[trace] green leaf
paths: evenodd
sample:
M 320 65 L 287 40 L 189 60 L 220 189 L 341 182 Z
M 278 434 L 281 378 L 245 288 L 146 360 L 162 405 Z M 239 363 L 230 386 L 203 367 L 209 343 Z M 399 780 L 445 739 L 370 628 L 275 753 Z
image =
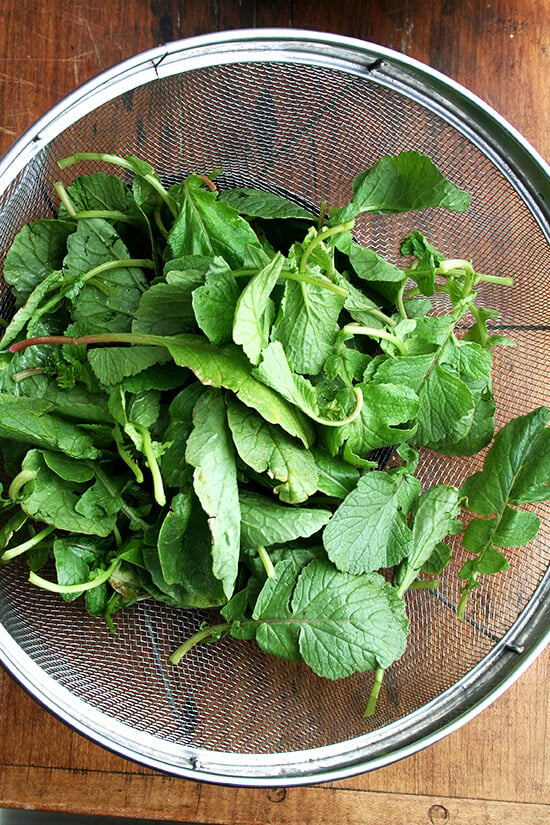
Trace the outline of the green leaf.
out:
M 228 420 L 236 450 L 243 461 L 258 473 L 267 472 L 269 477 L 280 482 L 274 489 L 281 501 L 289 503 L 299 503 L 304 501 L 317 490 L 318 476 L 316 464 L 312 454 L 288 435 L 280 428 L 266 422 L 252 410 L 232 399 L 228 399 Z
M 169 445 L 160 458 L 162 473 L 165 481 L 168 486 L 185 489 L 191 482 L 190 466 L 185 461 L 185 451 L 188 437 L 193 427 L 193 409 L 199 397 L 205 392 L 205 388 L 198 382 L 194 382 L 179 392 L 169 406 L 169 411 L 170 422 L 164 434 L 165 442 Z
M 457 518 L 460 512 L 462 499 L 459 492 L 449 485 L 441 484 L 427 489 L 417 498 L 412 507 L 409 525 L 412 531 L 412 539 L 410 548 L 404 568 L 401 572 L 398 592 L 401 596 L 410 586 L 427 563 L 431 559 L 436 548 L 447 536 L 455 533 L 457 528 Z
M 104 521 L 114 529 L 116 519 L 123 506 L 122 491 L 129 480 L 124 476 L 117 477 L 110 477 L 110 485 L 108 489 L 99 477 L 83 492 L 75 506 L 75 511 L 92 521 Z
M 172 500 L 170 508 L 161 525 L 158 537 L 156 558 L 152 552 L 146 551 L 147 562 L 156 584 L 166 593 L 182 604 L 198 607 L 211 607 L 223 604 L 226 600 L 222 584 L 212 573 L 212 538 L 207 517 L 190 488 L 177 494 Z
M 168 245 L 172 258 L 188 255 L 213 256 L 218 255 L 225 259 L 231 268 L 238 268 L 246 265 L 249 257 L 248 246 L 261 248 L 258 238 L 246 220 L 242 218 L 232 206 L 218 199 L 217 193 L 206 189 L 201 178 L 193 174 L 184 180 L 178 189 L 177 197 L 179 204 L 179 211 L 170 231 Z
M 506 507 L 499 521 L 498 528 L 495 532 L 491 542 L 498 547 L 520 547 L 528 543 L 535 538 L 538 533 L 541 523 L 539 517 L 534 513 L 527 511 L 521 511 Z
M 232 390 L 243 403 L 257 410 L 266 421 L 279 425 L 289 434 L 297 437 L 308 447 L 313 441 L 315 436 L 310 424 L 300 411 L 292 406 L 276 392 L 256 377 L 250 363 L 238 347 L 231 345 L 215 347 L 204 338 L 190 335 L 176 339 L 166 339 L 166 346 L 177 364 L 192 370 L 201 383 Z
M 270 299 L 271 293 L 280 275 L 284 261 L 283 255 L 277 254 L 275 258 L 255 275 L 249 282 L 242 292 L 237 302 L 234 316 L 233 329 L 233 338 L 236 343 L 241 345 L 252 364 L 257 365 L 263 351 L 269 342 L 271 324 L 273 319 L 273 309 Z
M 53 551 L 56 568 L 57 580 L 60 585 L 73 585 L 85 582 L 90 578 L 90 565 L 81 556 L 74 552 L 70 542 L 61 540 L 56 540 L 53 544 Z M 79 597 L 80 593 L 73 593 L 69 594 L 63 594 L 66 601 L 72 601 Z
M 242 544 L 244 548 L 254 548 L 279 544 L 314 535 L 326 524 L 330 517 L 330 511 L 322 509 L 302 507 L 297 508 L 283 505 L 257 493 L 241 491 L 239 495 L 241 515 L 241 530 Z
M 314 418 L 319 415 L 317 399 L 314 387 L 307 379 L 300 375 L 293 373 L 282 345 L 278 340 L 269 344 L 262 353 L 262 360 L 258 366 L 253 372 L 263 383 L 275 390 L 287 400 L 295 405 L 306 414 Z
M 402 655 L 405 649 L 408 624 L 402 600 L 396 598 L 393 588 L 377 573 L 355 576 L 337 571 L 326 561 L 314 560 L 300 572 L 294 586 L 295 573 L 291 562 L 281 562 L 276 569 L 278 578 L 267 582 L 258 599 L 253 616 L 258 623 L 256 638 L 259 645 L 269 653 L 297 660 L 302 660 L 319 676 L 336 679 L 373 669 L 378 665 L 387 667 Z
M 39 447 L 61 451 L 75 458 L 96 458 L 99 453 L 90 434 L 76 424 L 58 416 L 52 403 L 44 400 L 0 394 L 0 438 L 14 440 Z
M 550 431 L 547 427 L 550 420 L 550 409 L 541 407 L 525 415 L 513 419 L 498 432 L 484 462 L 483 469 L 467 478 L 462 487 L 462 493 L 467 497 L 469 509 L 480 515 L 489 515 L 501 513 L 508 504 L 517 505 L 530 502 L 545 501 L 550 499 Z
M 360 383 L 363 394 L 363 403 L 360 416 L 339 431 L 340 443 L 347 442 L 348 448 L 361 457 L 367 458 L 373 450 L 411 440 L 418 429 L 415 420 L 420 408 L 420 400 L 414 390 L 404 385 Z
M 317 467 L 318 475 L 318 489 L 325 494 L 331 497 L 342 499 L 346 497 L 356 485 L 359 479 L 359 473 L 358 469 L 347 462 L 339 458 L 330 455 L 322 449 L 314 446 L 311 451 Z
M 407 553 L 411 535 L 405 519 L 413 501 L 420 491 L 420 484 L 412 477 L 404 475 L 391 475 L 386 472 L 373 471 L 362 476 L 354 490 L 350 492 L 332 516 L 323 533 L 323 542 L 329 558 L 339 569 L 353 574 L 366 573 L 397 564 Z
M 326 360 L 332 352 L 338 330 L 338 319 L 346 298 L 319 285 L 298 280 L 286 279 L 280 313 L 274 329 L 274 338 L 282 344 L 287 357 L 297 373 L 315 375 L 321 371 Z M 322 279 L 320 272 L 317 278 Z
M 73 459 L 63 453 L 59 453 L 48 451 L 42 451 L 42 456 L 47 466 L 61 478 L 71 482 L 84 483 L 92 480 L 95 476 L 94 469 L 90 462 Z
M 474 559 L 469 559 L 463 566 L 457 574 L 459 578 L 466 579 L 475 582 L 478 575 L 491 575 L 509 569 L 509 564 L 506 556 L 494 547 L 493 545 L 489 544 L 485 548 L 482 554 Z
M 498 547 L 520 547 L 528 543 L 535 538 L 540 527 L 540 518 L 534 513 L 526 511 L 521 511 L 506 507 L 500 517 L 473 519 L 469 524 L 464 534 L 463 541 L 464 546 L 472 553 L 481 553 L 488 543 Z
M 469 207 L 471 200 L 470 195 L 445 178 L 429 158 L 414 151 L 408 151 L 394 156 L 383 156 L 369 169 L 357 175 L 353 182 L 353 197 L 349 204 L 331 214 L 330 225 L 336 225 L 352 219 L 362 212 L 398 213 L 435 207 L 441 207 L 454 211 L 464 211 Z
M 75 224 L 67 221 L 48 219 L 39 219 L 24 226 L 15 237 L 7 253 L 3 268 L 3 278 L 11 286 L 18 305 L 22 305 L 34 290 L 51 272 L 60 270 L 66 253 L 68 237 L 75 231 Z
M 239 288 L 236 280 L 227 263 L 221 257 L 215 257 L 206 272 L 204 284 L 194 289 L 192 297 L 192 305 L 196 321 L 199 327 L 213 344 L 221 344 L 230 342 L 232 338 L 233 321 L 235 310 L 239 296 Z
M 346 232 L 338 235 L 335 244 L 336 248 L 348 256 L 355 273 L 363 280 L 374 282 L 402 283 L 406 275 L 404 271 L 384 259 L 374 250 L 353 241 L 352 232 Z
M 130 191 L 122 179 L 117 176 L 101 172 L 96 172 L 90 175 L 82 175 L 77 178 L 65 189 L 76 211 L 104 210 L 109 211 L 126 212 L 134 202 Z M 59 218 L 70 219 L 65 206 L 61 202 L 58 213 Z
M 104 287 L 102 292 L 92 282 L 86 284 L 77 292 L 72 311 L 73 320 L 81 325 L 81 334 L 85 331 L 89 334 L 109 331 L 125 331 L 130 329 L 142 295 L 147 286 L 147 280 L 141 268 L 121 266 L 101 273 L 98 277 Z M 76 280 L 100 264 L 112 261 L 127 260 L 131 257 L 128 249 L 110 223 L 102 219 L 95 218 L 79 220 L 76 232 L 69 237 L 67 244 L 67 254 L 63 263 L 63 270 L 66 277 Z
M 415 280 L 421 292 L 426 296 L 430 297 L 434 294 L 435 288 L 435 279 L 436 271 L 440 263 L 444 260 L 444 256 L 435 249 L 419 231 L 415 230 L 406 237 L 401 244 L 400 251 L 403 256 L 413 256 L 416 260 L 413 266 L 409 271 L 409 276 Z
M 194 427 L 188 439 L 185 456 L 186 460 L 195 467 L 193 482 L 196 494 L 209 518 L 209 525 L 212 536 L 212 569 L 215 577 L 221 581 L 227 598 L 232 595 L 237 575 L 240 546 L 240 511 L 234 450 L 226 419 L 226 410 L 222 392 L 209 388 L 196 402 L 193 414 Z
M 34 480 L 25 486 L 21 507 L 31 517 L 60 529 L 77 533 L 106 536 L 112 531 L 116 520 L 116 516 L 99 520 L 87 517 L 78 512 L 77 507 L 85 488 L 77 483 L 68 482 L 50 470 L 45 461 L 42 452 L 38 450 L 30 450 L 22 463 L 22 470 L 34 474 Z
M 2 345 L 5 349 L 22 331 L 27 323 L 32 320 L 35 324 L 38 318 L 41 314 L 41 305 L 48 294 L 58 289 L 63 282 L 63 275 L 61 271 L 53 271 L 44 278 L 35 288 L 26 301 L 24 305 L 19 308 L 5 330 L 2 339 Z
M 437 353 L 385 359 L 378 364 L 374 377 L 375 384 L 390 384 L 407 387 L 416 393 L 420 402 L 417 418 L 418 430 L 410 443 L 419 446 L 427 446 L 437 450 L 439 445 L 446 445 L 457 442 L 468 433 L 472 425 L 475 405 L 472 393 L 464 381 L 437 362 Z
M 444 542 L 439 542 L 435 547 L 431 555 L 422 565 L 421 572 L 431 575 L 438 575 L 443 571 L 450 561 L 452 557 L 452 551 L 449 545 Z
M 166 282 L 153 283 L 142 295 L 132 323 L 132 331 L 138 333 L 165 335 L 169 336 L 191 331 L 195 326 L 195 317 L 192 304 L 192 292 L 204 282 L 204 275 L 199 272 L 188 272 L 170 271 L 166 276 Z
M 244 187 L 219 192 L 219 198 L 230 205 L 240 214 L 252 218 L 275 219 L 301 219 L 313 221 L 312 215 L 303 208 L 289 200 L 271 192 Z
M 164 348 L 144 345 L 134 345 L 129 347 L 99 347 L 88 350 L 88 360 L 93 371 L 100 383 L 107 387 L 111 387 L 122 382 L 124 378 L 137 375 L 151 366 L 164 363 L 171 358 Z
M 190 521 L 192 506 L 192 498 L 191 491 L 179 492 L 172 500 L 170 510 L 163 520 L 158 537 L 158 554 L 164 579 L 169 584 L 181 584 L 183 578 L 181 569 L 182 557 L 180 544 Z

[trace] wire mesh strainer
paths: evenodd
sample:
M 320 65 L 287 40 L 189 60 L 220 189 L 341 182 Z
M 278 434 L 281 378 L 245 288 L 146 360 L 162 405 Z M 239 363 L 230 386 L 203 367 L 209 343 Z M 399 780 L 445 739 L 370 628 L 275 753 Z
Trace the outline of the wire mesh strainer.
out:
M 383 155 L 413 148 L 430 156 L 446 176 L 473 195 L 473 204 L 466 216 L 432 210 L 411 216 L 377 216 L 357 221 L 357 238 L 397 262 L 399 239 L 417 227 L 444 253 L 472 257 L 478 270 L 514 276 L 517 286 L 510 292 L 486 284 L 482 302 L 501 311 L 498 323 L 519 345 L 500 350 L 495 358 L 494 382 L 499 424 L 548 401 L 550 385 L 549 221 L 550 177 L 547 166 L 514 130 L 462 88 L 425 67 L 394 52 L 346 38 L 291 30 L 256 30 L 194 38 L 147 52 L 106 72 L 62 101 L 21 138 L 0 164 L 0 258 L 23 222 L 54 214 L 51 183 L 61 177 L 55 160 L 79 150 L 134 154 L 148 159 L 168 183 L 191 171 L 225 170 L 236 181 L 284 192 L 310 203 L 345 201 L 351 177 Z M 510 570 L 473 592 L 466 622 L 455 619 L 462 548 L 457 547 L 455 566 L 446 572 L 438 592 L 416 591 L 407 598 L 413 630 L 406 655 L 388 672 L 374 719 L 361 718 L 373 676 L 355 676 L 335 682 L 323 680 L 297 665 L 268 657 L 249 644 L 231 640 L 193 649 L 177 669 L 167 663 L 168 654 L 198 627 L 204 616 L 143 602 L 119 616 L 114 637 L 102 620 L 90 618 L 80 607 L 28 586 L 24 566 L 0 569 L 0 656 L 5 666 L 39 701 L 82 733 L 125 756 L 155 768 L 199 780 L 253 785 L 298 784 L 342 777 L 384 765 L 438 740 L 487 705 L 526 667 L 546 642 L 550 609 L 548 569 L 550 554 L 548 507 L 538 505 L 544 526 L 528 552 L 509 550 Z M 431 483 L 457 484 L 476 467 L 473 459 L 446 459 L 425 451 L 420 476 Z

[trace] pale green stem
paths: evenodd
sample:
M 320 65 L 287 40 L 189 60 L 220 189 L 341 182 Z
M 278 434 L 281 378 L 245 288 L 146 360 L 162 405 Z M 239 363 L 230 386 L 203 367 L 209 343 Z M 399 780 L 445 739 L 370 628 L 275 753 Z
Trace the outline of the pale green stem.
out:
M 257 546 L 258 554 L 268 578 L 275 578 L 276 576 L 275 569 L 270 557 L 265 547 L 263 546 Z
M 466 605 L 467 605 L 471 591 L 476 587 L 477 573 L 472 574 L 472 580 L 462 588 L 459 601 L 457 607 L 456 615 L 458 620 L 463 620 L 464 618 Z
M 414 590 L 437 589 L 439 586 L 439 579 L 426 579 L 424 580 L 416 580 L 411 583 L 408 588 L 410 590 Z
M 340 234 L 351 229 L 354 224 L 354 220 L 331 227 L 327 228 L 318 233 L 314 239 L 310 242 L 304 251 L 300 263 L 300 270 L 301 272 L 305 271 L 308 259 L 316 247 L 325 240 L 333 235 Z
M 21 543 L 20 544 L 5 551 L 0 557 L 0 562 L 7 562 L 16 557 L 24 553 L 41 542 L 45 538 L 55 529 L 53 526 L 48 526 L 43 529 L 26 541 Z
M 285 279 L 308 283 L 331 291 L 343 297 L 348 297 L 348 290 L 343 287 L 328 280 L 323 280 L 314 276 L 309 275 L 305 272 L 300 271 L 299 273 L 288 270 L 282 270 L 280 274 Z
M 11 500 L 16 501 L 22 488 L 36 477 L 36 472 L 29 470 L 22 470 L 12 481 L 8 490 L 8 496 Z
M 320 205 L 319 216 L 318 220 L 317 227 L 318 232 L 320 232 L 324 224 L 326 214 L 328 205 L 328 203 L 326 200 L 322 200 Z
M 124 212 L 117 210 L 101 210 L 87 210 L 77 211 L 73 217 L 77 219 L 90 219 L 97 218 L 127 223 L 129 224 L 134 223 L 134 219 Z
M 153 261 L 149 259 L 122 259 L 118 260 L 111 260 L 98 265 L 85 273 L 82 277 L 84 281 L 88 281 L 105 271 L 121 268 L 140 268 L 155 269 L 155 265 Z
M 357 324 L 348 324 L 343 327 L 343 331 L 348 332 L 353 335 L 363 335 L 385 340 L 396 346 L 396 347 L 402 355 L 406 355 L 407 352 L 403 341 L 393 334 L 386 331 Z
M 231 627 L 230 623 L 225 623 L 204 628 L 196 633 L 188 639 L 170 655 L 169 660 L 172 664 L 177 665 L 186 654 L 196 645 L 210 638 L 216 638 L 221 633 L 225 633 L 229 631 Z
M 64 185 L 60 180 L 54 184 L 54 189 L 57 193 L 59 197 L 61 202 L 65 208 L 70 217 L 76 217 L 77 211 L 71 199 L 68 194 Z
M 385 671 L 383 667 L 378 666 L 375 671 L 373 684 L 369 696 L 366 708 L 363 715 L 366 719 L 375 713 L 377 701 L 383 681 Z
M 14 382 L 17 383 L 29 377 L 36 375 L 43 374 L 47 371 L 42 367 L 38 367 L 36 368 L 30 368 L 11 375 L 11 377 Z
M 120 563 L 120 559 L 115 559 L 109 567 L 104 572 L 93 579 L 86 582 L 69 585 L 61 585 L 55 582 L 52 582 L 38 575 L 33 570 L 29 575 L 28 580 L 30 583 L 49 591 L 62 594 L 72 594 L 87 591 L 95 588 L 108 580 L 116 570 Z
M 158 178 L 149 173 L 141 173 L 132 162 L 122 157 L 108 153 L 78 152 L 71 156 L 58 161 L 58 166 L 62 170 L 81 161 L 91 160 L 98 161 L 118 166 L 125 169 L 142 178 L 150 184 L 154 188 L 167 204 L 174 217 L 177 217 L 177 209 L 172 199 Z
M 314 415 L 312 411 L 308 411 L 308 416 L 318 423 L 330 427 L 338 427 L 345 426 L 355 420 L 360 415 L 363 404 L 363 395 L 360 386 L 356 386 L 352 388 L 356 399 L 356 403 L 354 409 L 349 415 L 342 419 L 337 420 L 333 420 Z
M 347 289 L 330 281 L 319 278 L 315 276 L 283 269 L 279 275 L 285 279 L 308 283 L 333 292 L 343 297 L 347 297 L 349 293 Z M 237 278 L 242 277 L 252 277 L 260 271 L 256 268 L 242 268 L 244 269 L 233 270 L 232 275 Z
M 154 453 L 150 434 L 148 428 L 136 422 L 134 425 L 141 435 L 143 442 L 143 451 L 152 476 L 153 482 L 154 496 L 157 503 L 162 507 L 166 505 L 166 498 L 163 481 L 157 459 Z
M 169 233 L 162 219 L 161 210 L 159 205 L 157 204 L 154 209 L 153 214 L 156 226 L 163 237 L 167 240 Z
M 407 279 L 404 280 L 397 294 L 396 299 L 396 304 L 401 318 L 405 320 L 408 316 L 404 304 L 404 295 Z

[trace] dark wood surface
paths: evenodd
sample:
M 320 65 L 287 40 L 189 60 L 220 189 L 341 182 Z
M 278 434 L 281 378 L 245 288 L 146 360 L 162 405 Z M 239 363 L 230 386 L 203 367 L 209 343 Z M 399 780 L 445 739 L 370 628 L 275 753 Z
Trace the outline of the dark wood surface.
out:
M 547 825 L 550 821 L 550 722 L 548 699 L 550 656 L 547 650 L 504 695 L 469 724 L 441 742 L 394 765 L 355 778 L 313 787 L 264 790 L 203 785 L 157 774 L 107 752 L 72 731 L 41 708 L 6 674 L 0 670 L 0 806 L 197 822 L 248 825 L 266 823 L 335 823 L 413 825 L 420 823 L 463 825 Z M 321 30 L 363 38 L 396 49 L 433 66 L 469 88 L 505 116 L 546 159 L 550 159 L 549 69 L 550 63 L 550 3 L 544 0 L 322 0 L 116 0 L 3 0 L 0 33 L 0 152 L 5 151 L 34 120 L 78 84 L 132 54 L 167 41 L 206 32 L 243 27 L 287 26 Z

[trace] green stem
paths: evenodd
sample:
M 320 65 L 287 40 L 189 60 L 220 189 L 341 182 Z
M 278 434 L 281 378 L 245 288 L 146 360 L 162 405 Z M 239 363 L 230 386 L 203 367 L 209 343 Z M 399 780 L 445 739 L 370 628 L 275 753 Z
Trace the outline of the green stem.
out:
M 53 186 L 59 197 L 61 202 L 65 208 L 70 217 L 76 217 L 77 211 L 64 185 L 61 181 L 57 181 Z
M 375 713 L 377 701 L 383 681 L 385 671 L 383 667 L 377 666 L 374 676 L 374 681 L 369 696 L 366 708 L 363 714 L 365 718 L 371 717 Z
M 309 275 L 301 270 L 298 272 L 293 272 L 289 270 L 281 270 L 281 276 L 287 279 L 311 284 L 331 291 L 343 297 L 348 297 L 348 290 L 343 287 L 328 280 L 324 280 L 315 276 Z
M 275 569 L 270 557 L 265 547 L 263 546 L 257 546 L 258 554 L 268 578 L 275 578 L 276 576 Z
M 429 579 L 419 580 L 419 579 L 414 581 L 409 585 L 408 590 L 421 590 L 432 589 L 436 590 L 439 586 L 439 579 Z
M 18 545 L 7 550 L 0 556 L 0 562 L 5 563 L 29 550 L 38 544 L 51 533 L 56 529 L 52 525 L 44 528 L 28 540 L 19 544 Z
M 331 227 L 328 227 L 317 234 L 305 249 L 300 262 L 300 272 L 304 272 L 309 258 L 312 253 L 317 246 L 329 237 L 350 230 L 354 224 L 354 220 Z
M 499 276 L 480 273 L 476 273 L 476 282 L 479 281 L 506 286 L 514 286 L 514 278 L 511 276 Z
M 222 634 L 226 634 L 231 629 L 231 624 L 225 623 L 204 628 L 196 633 L 188 639 L 170 655 L 169 660 L 172 664 L 177 665 L 186 654 L 196 645 L 210 638 L 218 638 Z
M 121 268 L 138 268 L 155 269 L 155 265 L 153 261 L 149 259 L 122 259 L 118 260 L 113 260 L 104 262 L 89 270 L 82 276 L 83 281 L 87 281 L 106 271 Z
M 481 346 L 486 347 L 489 340 L 489 336 L 485 325 L 482 319 L 478 308 L 473 304 L 470 307 L 470 311 L 475 320 L 478 332 L 480 339 Z
M 404 304 L 404 296 L 407 279 L 404 279 L 400 287 L 396 296 L 396 303 L 400 316 L 405 321 L 408 317 Z
M 474 572 L 470 581 L 462 588 L 459 601 L 457 607 L 456 615 L 458 620 L 463 620 L 465 615 L 465 609 L 469 599 L 470 594 L 477 584 L 477 574 Z
M 323 198 L 320 205 L 319 216 L 317 226 L 317 231 L 320 232 L 324 224 L 328 206 L 328 202 Z
M 355 406 L 351 413 L 343 419 L 335 420 L 327 419 L 320 416 L 316 416 L 312 411 L 308 411 L 308 416 L 313 420 L 322 425 L 330 427 L 339 427 L 346 426 L 357 418 L 361 412 L 363 404 L 363 396 L 361 388 L 358 386 L 354 386 L 353 390 L 356 400 Z
M 54 593 L 67 594 L 79 593 L 93 589 L 108 580 L 116 570 L 120 563 L 120 559 L 115 559 L 105 571 L 92 580 L 86 582 L 69 585 L 61 585 L 55 582 L 52 582 L 38 575 L 33 571 L 29 574 L 28 581 L 32 584 Z
M 141 172 L 137 166 L 130 160 L 119 156 L 108 153 L 78 152 L 57 162 L 59 167 L 63 170 L 81 161 L 98 161 L 118 166 L 131 172 L 144 180 L 151 185 L 167 204 L 174 217 L 177 217 L 177 208 L 169 194 L 164 187 L 161 182 L 154 174 Z
M 153 482 L 154 496 L 157 503 L 162 507 L 166 505 L 166 498 L 163 481 L 158 462 L 154 452 L 150 432 L 144 425 L 135 422 L 134 425 L 142 437 L 143 443 L 143 451 L 152 476 Z
M 343 297 L 347 297 L 349 293 L 347 289 L 330 281 L 306 273 L 302 273 L 283 269 L 280 274 L 282 278 L 311 284 L 331 291 Z M 242 277 L 251 277 L 257 274 L 259 270 L 256 268 L 242 268 L 232 272 L 233 276 L 237 278 Z
M 396 336 L 389 332 L 382 330 L 357 324 L 348 324 L 343 327 L 343 331 L 348 332 L 353 335 L 364 335 L 385 340 L 393 344 L 399 351 L 402 355 L 406 355 L 407 351 L 403 341 Z
M 15 476 L 10 485 L 8 491 L 8 496 L 11 500 L 16 501 L 22 488 L 36 477 L 36 472 L 29 470 L 22 470 Z
M 66 189 L 63 182 L 59 181 L 54 184 L 54 188 L 66 210 L 70 217 L 76 219 L 89 219 L 98 218 L 108 220 L 119 221 L 129 223 L 133 223 L 133 219 L 125 213 L 119 210 L 107 210 L 103 209 L 89 210 L 77 210 Z
M 101 210 L 86 210 L 76 211 L 73 217 L 77 219 L 92 219 L 97 218 L 107 220 L 122 222 L 130 224 L 134 223 L 134 219 L 124 212 L 117 210 Z

